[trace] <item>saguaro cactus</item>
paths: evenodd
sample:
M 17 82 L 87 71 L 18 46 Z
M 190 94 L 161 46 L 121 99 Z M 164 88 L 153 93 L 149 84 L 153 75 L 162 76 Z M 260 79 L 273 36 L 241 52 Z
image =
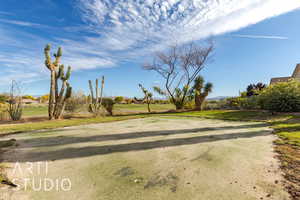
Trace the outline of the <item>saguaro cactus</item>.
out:
M 51 61 L 50 50 L 50 46 L 51 45 L 47 44 L 44 50 L 46 60 L 45 61 L 46 68 L 47 67 L 50 71 L 51 76 L 50 89 L 49 99 L 48 112 L 49 118 L 50 120 L 54 119 L 58 119 L 61 118 L 64 110 L 65 105 L 65 101 L 70 97 L 72 92 L 72 88 L 68 82 L 69 77 L 70 79 L 71 71 L 71 67 L 69 66 L 67 71 L 65 75 L 64 70 L 64 65 L 59 65 L 62 54 L 62 51 L 60 47 L 58 49 L 56 54 L 54 54 L 55 59 L 53 62 Z M 58 85 L 60 79 L 61 81 L 61 88 L 59 92 L 58 87 Z
M 102 76 L 101 87 L 99 90 L 99 81 L 100 80 L 96 79 L 95 84 L 95 94 L 94 91 L 93 85 L 91 80 L 89 80 L 90 97 L 89 108 L 89 112 L 93 113 L 96 117 L 97 116 L 101 113 L 102 103 L 102 98 L 104 86 L 104 76 Z

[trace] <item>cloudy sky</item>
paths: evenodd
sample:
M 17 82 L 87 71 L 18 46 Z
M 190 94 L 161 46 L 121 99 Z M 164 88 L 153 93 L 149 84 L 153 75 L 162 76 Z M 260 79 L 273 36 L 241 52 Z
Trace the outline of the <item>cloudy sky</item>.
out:
M 53 51 L 60 45 L 63 49 L 63 63 L 72 66 L 73 70 L 71 83 L 76 90 L 82 89 L 87 91 L 87 81 L 105 74 L 107 80 L 105 94 L 109 95 L 137 96 L 141 95 L 137 83 L 143 83 L 147 88 L 161 83 L 160 77 L 154 73 L 143 71 L 140 66 L 146 61 L 150 59 L 153 52 L 163 50 L 174 42 L 181 44 L 192 41 L 200 41 L 209 37 L 213 37 L 216 47 L 213 61 L 203 70 L 202 75 L 208 80 L 214 83 L 215 87 L 212 96 L 229 96 L 236 95 L 250 83 L 261 81 L 267 83 L 272 76 L 286 76 L 291 73 L 296 63 L 300 61 L 300 10 L 300 1 L 292 0 L 281 1 L 275 0 L 127 0 L 41 0 L 28 0 L 24 1 L 16 0 L 8 0 L 0 2 L 0 92 L 7 91 L 10 80 L 14 79 L 21 82 L 26 93 L 37 95 L 47 93 L 49 76 L 44 65 L 43 49 L 46 43 L 52 44 Z

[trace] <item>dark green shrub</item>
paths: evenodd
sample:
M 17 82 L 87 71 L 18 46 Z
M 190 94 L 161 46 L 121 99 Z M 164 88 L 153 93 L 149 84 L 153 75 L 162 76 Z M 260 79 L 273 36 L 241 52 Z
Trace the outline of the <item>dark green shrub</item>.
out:
M 239 101 L 239 108 L 242 109 L 253 110 L 253 109 L 257 110 L 255 109 L 260 109 L 261 107 L 259 103 L 259 97 L 257 96 L 250 96 L 252 97 L 248 97 L 240 98 Z
M 220 99 L 222 100 L 209 100 L 204 102 L 203 109 L 206 110 L 217 110 L 226 109 L 230 109 L 230 108 L 227 104 L 228 102 L 224 99 Z
M 295 81 L 291 81 L 289 82 L 285 82 L 274 84 L 263 90 L 259 96 L 259 101 L 263 109 L 270 110 L 268 111 L 285 112 L 296 112 L 300 111 L 300 82 Z
M 113 107 L 115 103 L 113 99 L 111 98 L 103 98 L 102 101 L 102 105 L 110 115 L 113 115 Z
M 124 97 L 120 96 L 116 96 L 114 99 L 115 103 L 119 104 L 120 103 L 124 100 Z
M 82 111 L 84 111 L 87 103 L 87 99 L 83 92 L 79 91 L 77 92 L 76 92 L 68 99 L 67 99 L 65 107 L 65 111 L 70 113 L 74 113 Z

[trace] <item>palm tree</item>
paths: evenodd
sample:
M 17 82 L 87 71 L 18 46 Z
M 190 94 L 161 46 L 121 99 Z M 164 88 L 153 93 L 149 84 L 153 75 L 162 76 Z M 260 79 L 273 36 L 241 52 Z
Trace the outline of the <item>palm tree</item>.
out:
M 203 104 L 205 100 L 208 95 L 208 94 L 212 92 L 213 84 L 209 82 L 204 85 L 204 78 L 202 76 L 198 76 L 194 81 L 193 91 L 195 100 L 195 110 L 202 110 Z

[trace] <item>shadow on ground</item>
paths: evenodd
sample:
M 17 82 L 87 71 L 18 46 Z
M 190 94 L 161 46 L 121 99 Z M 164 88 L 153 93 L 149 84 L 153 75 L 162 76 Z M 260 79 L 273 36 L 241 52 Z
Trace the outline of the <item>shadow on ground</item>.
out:
M 189 145 L 203 143 L 220 141 L 225 140 L 229 140 L 241 138 L 249 138 L 270 135 L 272 131 L 268 130 L 261 130 L 257 131 L 252 131 L 240 133 L 230 133 L 214 135 L 208 135 L 192 137 L 182 138 L 178 138 L 161 140 L 142 142 L 138 142 L 123 144 L 107 145 L 99 146 L 77 147 L 72 147 L 51 151 L 30 151 L 24 156 L 18 160 L 14 160 L 13 158 L 8 158 L 7 162 L 32 162 L 37 161 L 56 160 L 78 158 L 87 157 L 97 155 L 103 155 L 121 152 L 139 151 L 153 149 L 158 148 L 171 147 L 185 145 Z M 112 140 L 124 139 L 141 137 L 145 137 L 158 135 L 185 134 L 194 132 L 198 132 L 206 129 L 184 129 L 182 130 L 176 130 L 145 132 L 138 132 L 122 134 L 95 136 L 80 139 L 76 137 L 73 139 L 62 137 L 57 137 L 57 143 L 59 140 L 59 145 L 80 142 L 89 141 Z M 45 146 L 49 145 L 47 139 L 41 138 L 41 142 L 39 147 Z M 24 140 L 23 142 L 28 142 L 33 139 L 29 139 L 29 141 Z M 23 148 L 22 145 L 17 148 Z M 39 139 L 35 139 L 37 143 Z M 250 126 L 253 128 L 253 125 Z
M 31 147 L 46 147 L 62 145 L 90 142 L 100 142 L 118 140 L 131 139 L 135 139 L 147 137 L 162 136 L 175 135 L 195 133 L 199 132 L 212 131 L 229 130 L 238 129 L 259 128 L 268 127 L 268 125 L 264 123 L 259 123 L 261 124 L 239 125 L 234 126 L 212 127 L 197 128 L 189 129 L 171 130 L 149 131 L 132 132 L 128 133 L 112 134 L 105 134 L 101 135 L 101 133 L 97 135 L 78 137 L 63 135 L 47 137 L 35 138 L 21 140 L 17 140 L 22 143 L 29 143 Z M 60 133 L 73 131 L 78 131 L 78 128 L 70 129 L 60 129 L 41 131 L 34 133 L 53 133 L 58 132 Z M 94 133 L 97 134 L 97 132 Z M 26 146 L 23 147 L 26 148 Z

